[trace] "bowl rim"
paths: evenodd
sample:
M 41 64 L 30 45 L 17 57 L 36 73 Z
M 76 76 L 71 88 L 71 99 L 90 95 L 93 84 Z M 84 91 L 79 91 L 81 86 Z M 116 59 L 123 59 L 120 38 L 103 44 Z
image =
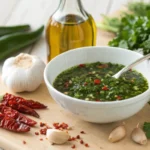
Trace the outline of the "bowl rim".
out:
M 105 48 L 112 49 L 117 48 L 115 49 L 129 51 L 132 53 L 136 53 L 140 56 L 142 57 L 143 55 L 137 52 L 122 48 L 117 47 L 103 46 L 87 46 L 89 47 L 84 47 L 72 49 L 61 54 L 60 54 L 54 58 L 49 62 L 48 63 L 45 68 L 44 71 L 44 79 L 47 86 L 58 94 L 65 98 L 70 99 L 72 101 L 76 101 L 80 103 L 87 104 L 91 104 L 95 105 L 93 104 L 102 105 L 112 105 L 112 104 L 116 105 L 123 104 L 128 103 L 126 104 L 132 103 L 137 100 L 139 99 L 140 101 L 140 97 L 144 97 L 144 95 L 149 93 L 150 96 L 150 85 L 149 87 L 146 91 L 136 96 L 126 99 L 120 100 L 122 101 L 117 100 L 113 101 L 104 101 L 106 102 L 100 101 L 101 102 L 93 101 L 87 101 L 80 99 L 76 98 L 66 95 L 54 88 L 50 82 L 49 83 L 48 76 L 48 69 L 51 63 L 52 62 L 59 57 L 66 54 L 66 53 L 70 53 L 74 50 L 88 49 L 93 48 Z

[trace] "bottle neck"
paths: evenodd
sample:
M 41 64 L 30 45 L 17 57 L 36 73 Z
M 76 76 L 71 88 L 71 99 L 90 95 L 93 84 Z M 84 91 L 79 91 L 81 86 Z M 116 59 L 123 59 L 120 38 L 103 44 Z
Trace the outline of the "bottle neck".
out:
M 59 8 L 57 9 L 60 9 L 69 13 L 69 12 L 72 13 L 70 12 L 82 11 L 80 10 L 84 9 L 82 5 L 81 0 L 60 0 Z
M 80 19 L 81 22 L 88 19 L 88 13 L 84 10 L 81 0 L 60 0 L 60 3 L 58 8 L 54 14 L 54 16 L 53 16 L 56 20 L 61 22 L 62 18 L 69 15 L 74 15 L 80 17 L 81 21 Z

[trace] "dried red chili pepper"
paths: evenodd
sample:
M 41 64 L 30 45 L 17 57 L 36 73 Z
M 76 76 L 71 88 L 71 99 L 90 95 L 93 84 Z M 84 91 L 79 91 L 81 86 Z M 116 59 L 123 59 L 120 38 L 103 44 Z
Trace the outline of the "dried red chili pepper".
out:
M 10 107 L 4 106 L 5 105 L 0 105 L 0 112 L 4 114 L 4 115 L 14 119 L 19 122 L 24 123 L 30 126 L 34 126 L 37 122 L 27 117 L 20 113 L 16 110 L 15 110 Z
M 27 100 L 21 97 L 16 96 L 8 93 L 6 93 L 3 97 L 3 101 L 2 99 L 3 104 L 8 103 L 9 100 L 11 100 L 15 101 L 20 104 L 24 105 L 33 109 L 43 109 L 48 107 L 43 104 L 39 102 L 31 100 Z
M 7 101 L 3 101 L 2 104 L 12 108 L 19 111 L 19 112 L 34 116 L 38 118 L 39 118 L 39 116 L 37 112 L 31 108 L 26 106 L 22 104 L 17 103 L 16 100 L 9 100 Z
M 16 132 L 26 132 L 30 131 L 30 127 L 28 125 L 18 122 L 14 119 L 7 116 L 5 116 L 5 115 L 0 113 L 0 127 L 2 128 Z

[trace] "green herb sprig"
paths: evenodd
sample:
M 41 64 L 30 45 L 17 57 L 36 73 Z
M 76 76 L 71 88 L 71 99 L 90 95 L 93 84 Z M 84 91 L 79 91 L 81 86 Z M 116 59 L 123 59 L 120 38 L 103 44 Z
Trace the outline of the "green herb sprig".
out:
M 124 13 L 126 12 L 121 13 L 121 17 L 119 18 L 111 18 L 107 16 L 103 15 L 103 22 L 97 24 L 98 27 L 104 30 L 110 31 L 115 33 L 115 38 L 111 41 L 109 43 L 110 46 L 126 48 L 132 50 L 142 50 L 143 54 L 145 55 L 149 53 L 150 53 L 150 4 L 146 3 L 139 2 L 135 2 L 133 3 L 129 3 L 128 6 L 130 13 Z
M 146 134 L 147 138 L 150 139 L 150 122 L 145 122 L 143 126 L 143 129 Z

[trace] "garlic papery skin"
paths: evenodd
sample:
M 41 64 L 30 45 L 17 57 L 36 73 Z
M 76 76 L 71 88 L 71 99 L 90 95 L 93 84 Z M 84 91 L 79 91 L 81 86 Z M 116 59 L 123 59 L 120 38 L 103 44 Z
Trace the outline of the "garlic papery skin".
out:
M 113 130 L 112 131 L 109 136 L 108 140 L 113 143 L 116 142 L 120 141 L 121 140 L 126 136 L 126 130 L 124 125 L 122 125 L 117 127 Z
M 137 127 L 133 129 L 132 134 L 131 132 L 131 137 L 134 142 L 140 144 L 140 145 L 144 145 L 147 144 L 147 138 L 144 132 L 141 128 L 140 129 L 138 124 Z
M 43 74 L 45 66 L 45 64 L 41 59 L 36 56 L 31 55 L 22 53 L 18 55 L 19 56 L 9 58 L 5 61 L 3 66 L 2 69 L 2 80 L 6 86 L 14 92 L 21 92 L 26 91 L 30 92 L 36 90 L 43 81 Z
M 48 140 L 51 144 L 63 144 L 67 142 L 70 137 L 68 133 L 67 132 L 55 129 L 47 129 L 46 136 Z

